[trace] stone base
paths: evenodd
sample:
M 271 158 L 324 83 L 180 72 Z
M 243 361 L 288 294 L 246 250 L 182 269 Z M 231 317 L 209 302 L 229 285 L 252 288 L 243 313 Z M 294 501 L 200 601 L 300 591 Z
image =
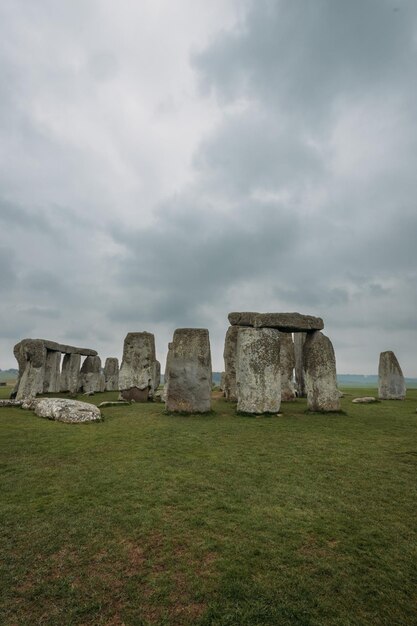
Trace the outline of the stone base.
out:
M 122 399 L 127 401 L 144 402 L 148 402 L 149 392 L 149 388 L 145 387 L 144 389 L 140 389 L 137 387 L 133 387 L 126 390 L 121 390 L 120 395 Z

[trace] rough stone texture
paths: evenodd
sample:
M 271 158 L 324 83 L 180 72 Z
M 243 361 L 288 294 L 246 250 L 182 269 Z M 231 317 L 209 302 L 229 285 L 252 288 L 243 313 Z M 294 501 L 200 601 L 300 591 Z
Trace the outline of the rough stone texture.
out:
M 225 390 L 226 373 L 224 372 L 221 373 L 221 374 L 219 386 L 220 391 L 224 392 Z
M 233 402 L 237 402 L 236 373 L 236 365 L 237 343 L 239 327 L 235 325 L 229 327 L 226 333 L 225 340 L 223 357 L 224 357 L 225 370 L 224 393 L 226 400 Z
M 60 382 L 60 392 L 68 392 L 72 394 L 77 393 L 79 385 L 80 370 L 81 364 L 81 355 L 76 353 L 69 354 L 65 354 L 63 359 Z
M 155 396 L 161 381 L 161 366 L 160 362 L 156 360 L 154 366 L 153 373 L 152 386 L 150 392 L 150 396 L 151 398 L 155 398 Z
M 169 373 L 172 357 L 173 352 L 172 347 L 173 349 L 173 343 L 171 342 L 169 343 L 168 344 L 168 350 L 166 359 L 166 363 L 164 377 L 164 385 L 161 396 L 161 401 L 166 402 L 167 393 L 169 385 Z
M 260 313 L 254 312 L 231 312 L 228 316 L 229 323 L 233 326 L 253 327 L 255 318 Z
M 378 374 L 379 378 L 378 398 L 384 400 L 404 400 L 406 395 L 406 387 L 404 377 L 401 368 L 395 355 L 392 351 L 387 351 L 380 354 Z
M 75 423 L 97 421 L 101 421 L 101 412 L 95 405 L 75 400 L 59 398 L 40 398 L 32 402 L 32 407 L 36 415 L 53 420 L 71 423 Z
M 293 376 L 295 364 L 295 359 L 294 342 L 290 333 L 284 333 L 280 332 L 280 355 L 281 377 L 281 401 L 292 401 L 296 399 L 296 395 L 293 380 Z
M 143 402 L 151 398 L 153 393 L 155 376 L 155 339 L 153 334 L 148 332 L 133 332 L 127 334 L 124 343 L 123 358 L 119 374 L 119 388 L 122 399 Z
M 282 332 L 298 332 L 322 330 L 324 326 L 323 320 L 320 318 L 308 315 L 303 315 L 294 311 L 293 313 L 266 313 L 258 314 L 254 319 L 254 327 L 259 328 L 265 327 L 278 329 Z
M 43 385 L 43 393 L 60 393 L 60 373 L 61 357 L 61 353 L 59 352 L 47 350 L 45 364 L 45 371 Z
M 101 371 L 101 359 L 97 356 L 87 356 L 84 361 L 80 370 L 78 391 L 86 394 L 90 394 L 102 391 L 104 390 L 104 376 Z
M 112 407 L 115 406 L 130 406 L 130 402 L 126 401 L 103 401 L 105 402 L 101 402 L 98 406 L 98 408 Z
M 240 328 L 238 333 L 236 371 L 237 393 L 237 410 L 248 414 L 279 413 L 281 401 L 281 376 L 280 353 L 280 332 L 274 329 L 268 329 Z
M 294 333 L 294 341 L 295 363 L 295 376 L 296 388 L 298 397 L 306 397 L 306 392 L 304 375 L 303 360 L 303 349 L 306 337 L 306 333 L 302 332 Z
M 0 401 L 0 407 L 19 407 L 23 404 L 23 400 L 7 399 L 3 399 L 1 400 Z
M 119 365 L 118 358 L 110 357 L 106 359 L 104 368 L 105 390 L 108 391 L 115 391 L 119 389 Z
M 328 337 L 317 331 L 318 332 L 308 333 L 304 345 L 304 366 L 308 409 L 312 411 L 329 412 L 340 411 L 340 396 L 337 388 L 336 365 L 334 350 L 331 342 Z
M 352 403 L 358 403 L 363 404 L 372 403 L 376 402 L 376 398 L 374 397 L 359 397 L 352 400 Z
M 55 351 L 62 353 L 71 354 L 78 354 L 82 356 L 97 356 L 97 351 L 91 349 L 85 348 L 75 347 L 70 345 L 62 344 L 52 341 L 43 339 L 45 346 L 48 350 Z
M 171 412 L 198 413 L 204 413 L 211 410 L 211 398 L 212 378 L 211 355 L 208 329 L 185 328 L 175 330 L 172 342 L 168 351 L 166 371 L 168 380 L 166 392 L 166 409 Z
M 35 340 L 25 340 L 24 344 L 18 348 L 19 356 L 18 362 L 25 360 L 25 367 L 20 380 L 16 395 L 17 400 L 33 398 L 38 394 L 43 393 L 43 386 L 45 371 L 46 349 L 42 340 L 33 339 Z

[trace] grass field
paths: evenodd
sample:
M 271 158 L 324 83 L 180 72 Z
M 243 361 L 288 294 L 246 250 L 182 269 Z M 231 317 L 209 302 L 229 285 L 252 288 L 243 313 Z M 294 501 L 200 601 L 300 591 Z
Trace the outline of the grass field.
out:
M 365 625 L 413 626 L 417 621 L 417 390 L 411 390 L 405 402 L 389 401 L 372 405 L 352 405 L 354 395 L 375 395 L 375 389 L 350 390 L 342 402 L 346 415 L 307 415 L 305 400 L 282 404 L 283 417 L 250 418 L 234 415 L 234 407 L 219 398 L 213 402 L 214 413 L 208 416 L 176 417 L 164 415 L 164 406 L 156 403 L 106 408 L 103 423 L 71 425 L 48 421 L 20 409 L 0 409 L 1 482 L 0 555 L 1 625 L 194 625 L 251 626 L 264 625 L 355 626 Z M 89 399 L 95 403 L 117 396 L 109 392 Z

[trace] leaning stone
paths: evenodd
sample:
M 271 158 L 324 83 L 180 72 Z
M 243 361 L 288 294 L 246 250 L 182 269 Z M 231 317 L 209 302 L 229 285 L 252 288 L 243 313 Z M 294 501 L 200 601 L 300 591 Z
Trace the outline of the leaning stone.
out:
M 248 414 L 279 413 L 281 401 L 280 332 L 274 329 L 266 329 L 240 328 L 238 332 L 236 370 L 237 394 L 237 410 Z
M 281 401 L 292 401 L 296 399 L 296 395 L 293 382 L 293 375 L 295 364 L 294 342 L 290 333 L 284 333 L 280 332 L 280 356 L 281 378 Z
M 60 393 L 60 376 L 61 354 L 60 352 L 47 350 L 46 354 L 45 367 L 45 372 L 43 384 L 43 393 Z
M 130 405 L 130 402 L 126 401 L 103 401 L 105 402 L 101 402 L 98 406 L 98 408 L 112 407 L 115 406 L 123 406 Z
M 259 328 L 267 327 L 268 328 L 274 328 L 284 332 L 302 332 L 322 330 L 324 326 L 323 320 L 320 318 L 308 315 L 304 315 L 295 312 L 293 313 L 264 313 L 256 315 L 254 319 L 254 327 Z
M 358 403 L 362 404 L 373 403 L 377 401 L 375 397 L 359 397 L 352 400 L 352 403 Z
M 255 318 L 259 314 L 255 312 L 231 312 L 228 316 L 229 323 L 233 326 L 253 327 Z
M 64 355 L 62 366 L 60 381 L 60 392 L 67 392 L 74 394 L 78 392 L 79 383 L 81 360 L 81 355 L 77 353 L 68 353 Z
M 302 332 L 295 332 L 294 335 L 294 342 L 295 364 L 295 378 L 297 393 L 297 397 L 306 397 L 305 381 L 304 377 L 303 360 L 303 349 L 306 337 L 306 333 Z
M 238 326 L 230 326 L 226 332 L 223 356 L 224 358 L 225 369 L 224 386 L 224 393 L 226 400 L 233 402 L 237 402 L 236 373 L 236 365 L 237 343 L 239 328 Z
M 104 369 L 105 389 L 107 391 L 114 391 L 118 390 L 119 376 L 119 362 L 117 358 L 113 357 L 106 358 Z
M 122 398 L 126 400 L 134 400 L 138 402 L 145 402 L 152 397 L 154 386 L 156 362 L 155 349 L 155 339 L 153 334 L 148 332 L 132 332 L 127 334 L 124 343 L 123 354 L 123 358 L 119 374 L 119 388 Z
M 43 393 L 43 387 L 45 371 L 46 349 L 42 340 L 26 340 L 22 342 L 20 358 L 25 359 L 26 363 L 25 368 L 20 380 L 15 399 L 20 400 L 28 398 L 33 398 L 38 394 Z
M 104 390 L 104 377 L 101 371 L 101 359 L 97 356 L 87 356 L 84 361 L 80 371 L 78 391 L 90 395 Z
M 168 384 L 166 384 L 166 408 L 169 412 L 202 413 L 211 411 L 211 396 L 212 378 L 211 355 L 208 329 L 185 328 L 175 330 L 173 339 L 168 350 L 166 371 Z
M 98 421 L 102 420 L 100 410 L 95 405 L 75 400 L 59 398 L 41 398 L 36 400 L 33 404 L 34 411 L 36 415 L 53 420 L 69 423 L 76 423 Z
M 404 377 L 400 366 L 394 352 L 390 351 L 380 353 L 379 367 L 378 371 L 379 381 L 378 397 L 382 400 L 404 400 L 406 395 L 406 387 Z
M 334 350 L 331 342 L 328 337 L 317 331 L 313 333 L 308 333 L 304 347 L 304 364 L 307 398 L 307 405 L 309 410 L 321 412 L 332 412 L 340 410 L 340 402 L 339 393 L 337 388 L 336 365 Z

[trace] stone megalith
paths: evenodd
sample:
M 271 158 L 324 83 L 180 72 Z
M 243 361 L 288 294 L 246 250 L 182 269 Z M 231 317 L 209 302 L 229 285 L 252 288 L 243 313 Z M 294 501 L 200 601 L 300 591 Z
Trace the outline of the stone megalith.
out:
M 119 380 L 119 363 L 117 358 L 113 357 L 106 358 L 104 369 L 105 389 L 107 391 L 116 391 L 120 388 L 118 386 Z
M 221 374 L 219 386 L 219 390 L 224 393 L 225 391 L 225 379 L 226 375 L 225 372 L 222 372 Z
M 306 392 L 304 374 L 303 357 L 303 353 L 304 345 L 307 333 L 303 332 L 294 333 L 294 341 L 295 363 L 295 376 L 296 388 L 298 397 L 306 397 Z
M 60 352 L 56 351 L 47 350 L 46 354 L 44 379 L 43 386 L 43 393 L 60 393 L 60 376 L 61 354 Z
M 308 333 L 304 344 L 303 357 L 304 371 L 307 399 L 308 410 L 322 412 L 332 412 L 340 410 L 340 396 L 337 388 L 336 365 L 334 350 L 331 342 L 329 338 L 319 331 Z
M 295 390 L 293 380 L 293 376 L 295 364 L 295 358 L 294 343 L 291 334 L 280 332 L 280 353 L 281 375 L 281 401 L 292 401 L 296 399 Z
M 394 352 L 390 351 L 385 351 L 380 354 L 378 373 L 379 380 L 378 397 L 382 400 L 404 400 L 406 395 L 406 389 L 404 377 L 400 366 Z
M 81 355 L 76 353 L 66 353 L 64 356 L 62 366 L 60 382 L 60 392 L 68 392 L 72 394 L 76 394 L 78 390 L 81 364 Z
M 104 391 L 104 376 L 101 370 L 101 360 L 99 356 L 87 356 L 84 361 L 80 370 L 78 391 L 89 394 Z
M 224 395 L 227 401 L 237 402 L 236 375 L 236 365 L 237 343 L 239 328 L 237 325 L 228 327 L 225 338 L 224 352 L 223 354 L 225 367 L 224 386 Z
M 19 355 L 18 361 L 19 365 L 25 361 L 25 367 L 20 379 L 16 395 L 17 400 L 33 398 L 38 394 L 43 393 L 43 388 L 45 372 L 46 350 L 43 340 L 33 339 L 35 340 L 24 340 L 24 346 L 20 348 L 15 347 Z
M 251 414 L 278 413 L 280 408 L 281 398 L 280 334 L 279 330 L 266 328 L 258 329 L 248 327 L 239 329 L 237 343 L 236 375 L 237 391 L 237 410 L 242 412 Z
M 165 401 L 167 410 L 171 412 L 200 413 L 210 412 L 211 407 L 212 372 L 209 334 L 207 329 L 186 328 L 175 330 L 173 340 L 169 345 L 165 374 L 166 378 Z
M 160 384 L 161 380 L 161 365 L 159 361 L 155 360 L 153 371 L 152 388 L 151 387 L 150 397 L 154 398 Z
M 148 332 L 132 332 L 127 334 L 124 342 L 123 357 L 119 374 L 119 388 L 122 399 L 127 400 L 134 400 L 137 402 L 145 402 L 152 397 L 153 393 L 155 376 L 155 366 L 156 359 L 155 352 L 155 339 L 153 334 Z

